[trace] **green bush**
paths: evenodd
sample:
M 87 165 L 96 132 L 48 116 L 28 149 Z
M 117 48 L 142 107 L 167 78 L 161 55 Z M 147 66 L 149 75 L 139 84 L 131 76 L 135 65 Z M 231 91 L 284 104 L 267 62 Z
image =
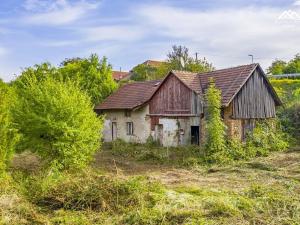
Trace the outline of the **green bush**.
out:
M 11 110 L 14 105 L 15 105 L 16 99 L 14 94 L 10 87 L 9 87 L 4 83 L 0 80 L 0 173 L 4 171 L 6 168 L 12 157 L 15 150 L 15 146 L 18 140 L 19 135 L 18 137 L 17 131 L 14 126 L 13 123 L 13 119 L 11 114 Z
M 206 123 L 207 127 L 206 151 L 206 159 L 210 162 L 218 162 L 218 163 L 226 161 L 228 157 L 227 156 L 225 138 L 225 126 L 222 120 L 221 115 L 221 91 L 215 87 L 215 83 L 211 79 L 209 87 L 206 93 L 207 109 Z
M 282 151 L 286 150 L 289 146 L 286 135 L 282 132 L 280 127 L 277 121 L 273 120 L 273 121 L 268 120 L 257 123 L 256 122 L 256 126 L 253 132 L 253 134 L 248 134 L 248 139 L 246 144 L 246 148 L 251 152 L 256 152 L 255 156 L 265 156 L 269 154 L 270 152 L 275 151 Z
M 61 169 L 73 168 L 74 169 L 84 167 L 92 159 L 94 154 L 100 147 L 102 123 L 102 118 L 98 118 L 93 111 L 93 107 L 88 96 L 79 90 L 75 84 L 71 82 L 62 83 L 51 78 L 46 78 L 39 82 L 35 79 L 28 78 L 26 87 L 18 90 L 18 96 L 19 100 L 15 106 L 14 111 L 14 117 L 21 134 L 22 134 L 22 149 L 28 149 L 37 153 L 51 165 L 55 165 Z
M 227 142 L 228 156 L 234 160 L 244 160 L 252 158 L 256 156 L 256 152 L 254 148 L 248 148 L 246 144 L 237 139 L 233 138 L 235 139 L 229 139 Z
M 295 102 L 294 104 L 288 106 L 283 110 L 278 113 L 284 131 L 290 134 L 296 141 L 300 142 L 299 138 L 300 136 L 300 100 L 299 102 Z

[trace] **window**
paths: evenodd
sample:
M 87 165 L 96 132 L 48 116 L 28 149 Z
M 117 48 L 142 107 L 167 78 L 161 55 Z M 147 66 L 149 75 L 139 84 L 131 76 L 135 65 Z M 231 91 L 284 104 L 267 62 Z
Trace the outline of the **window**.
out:
M 131 111 L 127 110 L 125 110 L 125 117 L 131 117 Z
M 133 135 L 133 122 L 128 122 L 126 123 L 127 125 L 127 135 Z

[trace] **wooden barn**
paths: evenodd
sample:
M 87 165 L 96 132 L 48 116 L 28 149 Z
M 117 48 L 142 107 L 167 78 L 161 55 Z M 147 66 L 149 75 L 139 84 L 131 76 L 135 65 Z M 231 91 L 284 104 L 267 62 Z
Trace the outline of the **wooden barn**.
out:
M 204 96 L 209 84 L 210 77 L 214 79 L 217 88 L 221 90 L 222 96 L 222 116 L 227 127 L 228 136 L 243 139 L 246 133 L 254 127 L 256 120 L 262 119 L 266 119 L 275 117 L 276 107 L 282 104 L 259 64 L 251 64 L 204 73 L 194 73 L 182 71 L 172 71 L 162 80 L 131 83 L 123 86 L 95 108 L 98 113 L 106 115 L 104 131 L 104 141 L 111 141 L 119 138 L 129 142 L 136 142 L 145 143 L 149 137 L 159 141 L 164 146 L 173 146 L 193 144 L 201 144 L 205 137 L 205 128 L 204 124 L 205 114 L 205 104 Z

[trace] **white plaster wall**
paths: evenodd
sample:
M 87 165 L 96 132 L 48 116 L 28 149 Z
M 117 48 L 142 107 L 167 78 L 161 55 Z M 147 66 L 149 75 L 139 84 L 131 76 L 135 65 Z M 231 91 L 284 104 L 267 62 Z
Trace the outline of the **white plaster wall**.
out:
M 105 119 L 103 133 L 103 137 L 105 142 L 112 142 L 112 122 L 116 122 L 117 126 L 117 137 L 127 142 L 145 143 L 147 139 L 150 135 L 151 130 L 150 117 L 146 115 L 149 114 L 149 106 L 147 105 L 135 111 L 131 111 L 131 116 L 126 118 L 125 114 L 125 110 L 113 110 L 105 111 Z M 133 122 L 134 131 L 134 135 L 127 135 L 127 122 Z
M 181 118 L 179 119 L 173 118 L 160 118 L 159 120 L 159 124 L 163 125 L 163 132 L 162 143 L 160 143 L 164 146 L 170 146 L 187 145 L 191 144 L 191 126 L 199 126 L 200 128 L 200 118 L 198 117 L 189 117 L 185 118 Z M 157 135 L 152 135 L 157 138 L 159 136 Z M 157 128 L 156 131 L 157 133 Z

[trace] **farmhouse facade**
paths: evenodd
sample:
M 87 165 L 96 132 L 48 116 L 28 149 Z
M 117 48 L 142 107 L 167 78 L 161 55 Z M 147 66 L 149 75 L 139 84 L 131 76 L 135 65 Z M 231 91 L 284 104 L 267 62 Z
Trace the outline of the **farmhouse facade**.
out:
M 214 81 L 217 88 L 221 90 L 222 96 L 222 116 L 227 127 L 228 136 L 243 139 L 246 133 L 253 128 L 254 121 L 260 119 L 266 119 L 275 117 L 276 107 L 282 104 L 259 64 L 251 64 L 204 73 L 194 73 L 182 71 L 172 71 L 162 80 L 129 83 L 123 86 L 95 108 L 96 112 L 100 114 L 105 114 L 105 123 L 103 133 L 104 141 L 108 142 L 119 138 L 129 142 L 134 142 L 145 143 L 149 137 L 160 142 L 164 146 L 173 146 L 193 144 L 201 144 L 205 138 L 205 127 L 206 105 L 204 96 L 209 84 L 211 77 Z

